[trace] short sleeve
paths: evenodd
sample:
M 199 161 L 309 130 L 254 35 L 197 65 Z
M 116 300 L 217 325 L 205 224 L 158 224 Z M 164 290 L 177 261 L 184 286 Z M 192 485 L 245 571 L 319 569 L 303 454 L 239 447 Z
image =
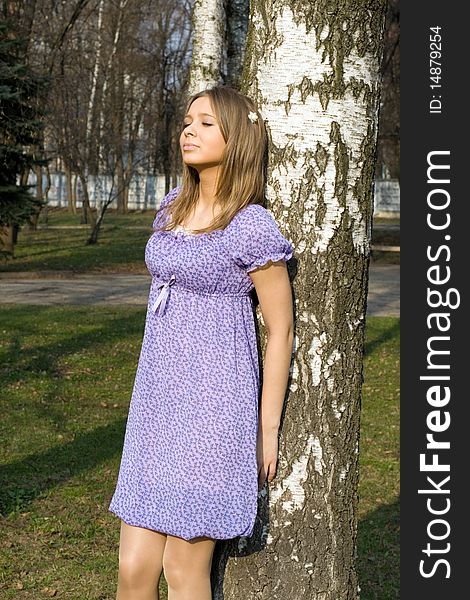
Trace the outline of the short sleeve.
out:
M 172 200 L 176 198 L 181 188 L 179 185 L 168 192 L 161 201 L 155 217 L 153 224 L 153 228 L 155 229 L 162 226 L 164 219 L 164 213 L 165 213 L 164 209 Z
M 275 220 L 269 211 L 259 204 L 252 204 L 244 208 L 234 217 L 226 243 L 230 254 L 238 266 L 247 272 L 264 265 L 270 261 L 289 260 L 293 254 L 293 246 L 282 234 Z

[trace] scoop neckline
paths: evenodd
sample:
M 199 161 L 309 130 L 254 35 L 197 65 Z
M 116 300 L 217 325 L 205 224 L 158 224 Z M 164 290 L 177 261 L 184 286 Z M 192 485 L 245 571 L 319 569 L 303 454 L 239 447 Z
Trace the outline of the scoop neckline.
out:
M 175 233 L 184 233 L 193 236 L 205 235 L 206 234 L 212 233 L 218 230 L 213 230 L 209 232 L 195 233 L 193 232 L 195 231 L 180 225 L 176 225 L 178 226 L 174 229 L 169 231 L 173 231 Z
M 163 233 L 169 234 L 175 237 L 181 237 L 191 239 L 201 238 L 203 237 L 212 236 L 216 234 L 220 234 L 225 232 L 228 226 L 224 229 L 220 229 L 214 230 L 207 232 L 198 233 L 194 233 L 190 230 L 178 226 L 180 229 L 160 230 Z
M 227 225 L 224 229 L 217 229 L 206 232 L 198 233 L 194 233 L 190 230 L 179 225 L 177 227 L 180 229 L 158 230 L 162 233 L 169 234 L 176 238 L 178 237 L 183 238 L 190 239 L 194 239 L 207 237 L 214 236 L 217 234 L 223 234 L 232 226 L 239 215 L 244 211 L 250 207 L 257 205 L 254 203 L 250 203 L 243 208 L 238 211 L 232 219 Z

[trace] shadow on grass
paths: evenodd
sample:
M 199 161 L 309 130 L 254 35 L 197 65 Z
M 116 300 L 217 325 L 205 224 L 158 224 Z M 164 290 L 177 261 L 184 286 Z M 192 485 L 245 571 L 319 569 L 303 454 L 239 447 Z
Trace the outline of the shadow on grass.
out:
M 7 400 L 9 390 L 20 384 L 32 384 L 36 381 L 46 380 L 50 382 L 50 389 L 42 394 L 45 404 L 39 404 L 37 400 L 29 398 L 27 407 L 33 423 L 35 418 L 46 418 L 57 423 L 67 421 L 63 410 L 55 411 L 55 405 L 58 397 L 67 393 L 71 384 L 64 378 L 62 360 L 69 355 L 86 355 L 89 349 L 91 358 L 125 341 L 129 344 L 134 337 L 141 339 L 145 318 L 145 309 L 132 307 L 124 314 L 117 315 L 111 310 L 89 311 L 88 307 L 75 308 L 74 315 L 78 317 L 80 327 L 68 321 L 70 310 L 62 307 L 49 307 L 33 306 L 34 313 L 25 318 L 24 307 L 11 307 L 4 311 L 5 325 L 11 333 L 0 355 L 0 389 Z M 73 441 L 61 444 L 0 466 L 0 514 L 5 516 L 14 511 L 22 511 L 38 496 L 77 475 L 92 470 L 98 465 L 119 454 L 122 450 L 125 424 L 122 418 L 85 433 L 77 433 Z M 51 335 L 44 335 L 44 323 L 48 324 Z M 28 344 L 30 338 L 36 340 L 36 336 L 41 336 L 37 343 Z
M 88 272 L 97 267 L 101 270 L 125 267 L 131 263 L 140 264 L 144 268 L 144 252 L 145 246 L 152 234 L 152 229 L 149 227 L 142 230 L 127 230 L 118 228 L 114 231 L 108 230 L 101 232 L 98 243 L 90 245 L 86 243 L 90 232 L 81 230 L 57 230 L 55 234 L 47 230 L 27 234 L 20 238 L 15 251 L 15 258 L 7 261 L 0 261 L 0 272 L 54 270 L 74 270 L 78 272 Z
M 105 462 L 122 451 L 125 420 L 120 419 L 85 434 L 78 434 L 74 441 L 53 447 L 43 452 L 33 454 L 0 467 L 0 512 L 1 516 L 7 516 L 12 512 L 20 512 L 25 511 L 29 503 L 33 501 L 43 493 L 57 486 L 82 473 L 93 470 L 96 466 Z
M 142 336 L 145 322 L 145 310 L 140 307 L 129 307 L 125 315 L 116 316 L 112 306 L 107 314 L 104 308 L 97 315 L 86 306 L 74 306 L 74 314 L 81 317 L 80 325 L 84 328 L 78 331 L 73 329 L 73 323 L 68 323 L 67 318 L 70 312 L 70 307 L 34 305 L 31 309 L 35 314 L 26 320 L 24 306 L 10 306 L 4 311 L 5 321 L 12 332 L 0 356 L 3 368 L 0 372 L 0 385 L 3 390 L 14 381 L 22 381 L 26 377 L 30 380 L 36 376 L 42 379 L 47 377 L 60 378 L 62 370 L 59 364 L 66 356 L 89 350 L 93 353 L 98 353 L 101 345 L 109 348 L 109 344 L 121 342 L 130 335 Z M 65 323 L 62 331 L 56 331 L 49 337 L 50 342 L 25 347 L 24 340 L 31 336 L 42 334 L 45 322 L 60 326 L 61 320 Z
M 400 567 L 399 510 L 399 500 L 391 504 L 382 506 L 368 514 L 359 522 L 358 531 L 358 556 L 357 567 L 359 583 L 361 590 L 360 594 L 361 600 L 398 600 L 400 596 Z
M 389 341 L 399 337 L 400 331 L 400 320 L 394 317 L 390 318 L 385 317 L 380 320 L 381 321 L 390 320 L 390 325 L 384 329 L 380 321 L 378 324 L 374 321 L 368 321 L 366 325 L 367 329 L 367 335 L 368 341 L 365 342 L 364 349 L 364 355 L 369 356 L 382 345 Z

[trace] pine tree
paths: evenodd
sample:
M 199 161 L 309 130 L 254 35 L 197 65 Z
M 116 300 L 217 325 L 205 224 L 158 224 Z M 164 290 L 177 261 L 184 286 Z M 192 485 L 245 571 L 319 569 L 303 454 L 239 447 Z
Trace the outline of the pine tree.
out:
M 22 176 L 34 165 L 48 163 L 38 155 L 35 149 L 40 141 L 43 129 L 42 112 L 40 105 L 41 92 L 46 82 L 45 78 L 37 74 L 26 64 L 25 51 L 25 40 L 17 36 L 11 21 L 2 21 L 0 25 L 0 252 L 9 255 L 13 255 L 13 246 L 19 226 L 36 213 L 45 202 L 34 197 L 28 186 L 21 182 Z

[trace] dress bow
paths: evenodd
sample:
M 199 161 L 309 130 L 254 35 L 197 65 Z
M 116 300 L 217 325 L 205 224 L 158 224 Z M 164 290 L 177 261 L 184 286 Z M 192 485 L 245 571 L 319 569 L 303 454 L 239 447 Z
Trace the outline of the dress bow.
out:
M 157 289 L 161 289 L 159 294 L 153 305 L 152 309 L 155 314 L 159 316 L 163 314 L 167 301 L 169 294 L 169 289 L 176 279 L 174 273 L 170 279 L 166 282 L 159 285 Z

